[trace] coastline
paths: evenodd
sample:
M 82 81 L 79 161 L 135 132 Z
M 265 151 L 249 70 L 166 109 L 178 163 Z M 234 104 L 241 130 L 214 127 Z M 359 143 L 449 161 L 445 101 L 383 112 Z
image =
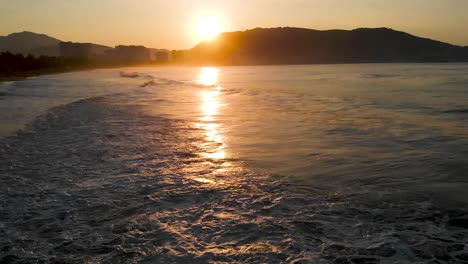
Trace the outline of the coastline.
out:
M 381 63 L 377 62 L 373 63 L 316 63 L 294 64 L 247 64 L 243 65 L 229 64 L 199 64 L 181 63 L 173 62 L 175 63 L 157 64 L 142 64 L 126 65 L 104 66 L 94 66 L 69 69 L 46 69 L 28 72 L 21 72 L 5 75 L 0 74 L 0 83 L 14 81 L 20 81 L 31 77 L 35 77 L 43 75 L 85 71 L 101 69 L 131 68 L 134 67 L 172 67 L 176 66 L 189 67 L 238 67 L 261 66 L 296 66 L 319 65 L 345 65 L 356 64 L 358 65 L 375 64 L 379 65 L 384 64 L 396 65 L 401 64 L 428 64 L 432 65 L 445 64 L 457 64 L 461 65 L 468 64 L 468 62 L 397 62 Z
M 26 79 L 31 77 L 35 77 L 48 74 L 57 74 L 69 72 L 85 70 L 90 70 L 88 69 L 79 69 L 67 70 L 45 69 L 43 70 L 34 71 L 28 72 L 19 72 L 11 74 L 5 75 L 0 75 L 0 83 L 3 82 L 18 81 Z
M 5 76 L 0 76 L 0 83 L 5 82 L 17 81 L 26 79 L 30 77 L 34 77 L 42 74 L 20 74 L 22 75 Z
M 61 69 L 43 69 L 34 71 L 22 72 L 18 72 L 6 75 L 0 74 L 0 83 L 5 82 L 14 81 L 18 81 L 26 79 L 31 77 L 35 77 L 43 75 L 54 74 L 58 74 L 72 72 L 77 72 L 93 70 L 102 69 L 130 68 L 133 67 L 154 67 L 169 66 L 173 66 L 176 64 L 151 64 L 141 63 L 143 64 L 119 65 L 115 65 L 111 66 L 107 65 L 96 65 L 85 67 L 87 66 L 73 68 Z

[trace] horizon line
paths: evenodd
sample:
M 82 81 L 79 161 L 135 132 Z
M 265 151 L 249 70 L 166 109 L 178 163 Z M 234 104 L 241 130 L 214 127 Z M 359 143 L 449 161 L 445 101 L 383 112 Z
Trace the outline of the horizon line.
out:
M 317 31 L 325 32 L 328 31 L 353 31 L 363 29 L 385 29 L 408 34 L 415 37 L 426 39 L 443 43 L 464 48 L 468 48 L 468 45 L 455 44 L 448 42 L 443 41 L 429 37 L 416 35 L 412 33 L 385 26 L 375 27 L 359 27 L 351 29 L 342 29 L 338 28 L 324 29 L 318 29 L 302 27 L 290 26 L 279 26 L 275 27 L 257 27 L 246 29 L 234 31 L 229 31 L 219 32 L 218 36 L 225 34 L 232 33 L 245 32 L 260 29 L 280 29 L 284 28 L 295 29 L 301 29 Z M 184 49 L 159 48 L 149 47 L 139 44 L 124 44 L 110 45 L 102 44 L 94 42 L 80 42 L 69 40 L 62 40 L 56 37 L 50 35 L 46 33 L 39 33 L 28 30 L 23 30 L 21 31 L 13 32 L 9 34 L 1 36 L 0 37 L 7 37 L 14 34 L 23 33 L 31 33 L 39 35 L 43 35 L 48 37 L 53 38 L 61 42 L 67 42 L 88 44 L 92 44 L 110 47 L 114 48 L 120 45 L 125 46 L 143 46 L 146 48 L 150 48 L 164 50 L 187 50 L 193 48 L 207 40 L 203 40 L 194 45 L 193 47 Z

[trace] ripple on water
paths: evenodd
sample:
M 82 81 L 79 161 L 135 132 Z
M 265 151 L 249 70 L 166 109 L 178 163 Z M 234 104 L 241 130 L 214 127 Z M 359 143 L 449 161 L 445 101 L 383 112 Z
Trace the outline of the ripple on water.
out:
M 212 160 L 202 156 L 199 148 L 206 139 L 203 131 L 181 121 L 146 115 L 139 107 L 119 104 L 122 98 L 117 95 L 91 99 L 56 108 L 36 120 L 29 129 L 0 141 L 0 202 L 2 207 L 0 217 L 0 260 L 6 263 L 39 262 L 170 263 L 244 262 L 269 263 L 289 262 L 294 263 L 369 263 L 462 262 L 466 260 L 468 233 L 466 226 L 467 212 L 438 207 L 425 195 L 394 190 L 376 189 L 340 190 L 333 193 L 307 185 L 301 185 L 286 178 L 250 172 L 234 160 Z

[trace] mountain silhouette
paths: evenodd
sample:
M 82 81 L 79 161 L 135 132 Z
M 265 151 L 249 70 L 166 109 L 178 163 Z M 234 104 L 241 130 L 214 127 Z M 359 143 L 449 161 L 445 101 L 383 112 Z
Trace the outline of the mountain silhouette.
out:
M 39 34 L 31 32 L 24 31 L 19 33 L 13 33 L 7 36 L 0 36 L 0 52 L 4 52 L 8 51 L 14 54 L 23 54 L 25 55 L 29 54 L 37 56 L 60 56 L 60 43 L 64 43 L 62 41 L 44 34 Z M 108 50 L 113 48 L 107 46 L 90 43 L 81 43 L 86 44 L 94 51 L 98 53 L 103 53 Z
M 205 41 L 185 53 L 185 60 L 190 63 L 197 64 L 238 65 L 273 64 L 298 64 L 321 63 L 377 63 L 400 62 L 457 62 L 468 61 L 468 48 L 419 37 L 406 33 L 387 28 L 363 28 L 352 30 L 329 30 L 323 31 L 300 28 L 283 27 L 266 29 L 260 28 L 245 31 L 224 33 L 218 36 L 215 40 Z
M 0 36 L 0 51 L 8 51 L 12 53 L 17 53 L 37 55 L 58 56 L 59 54 L 59 46 L 58 46 L 61 41 L 59 40 L 43 34 L 39 34 L 31 32 L 24 31 L 19 33 L 14 33 L 7 36 Z

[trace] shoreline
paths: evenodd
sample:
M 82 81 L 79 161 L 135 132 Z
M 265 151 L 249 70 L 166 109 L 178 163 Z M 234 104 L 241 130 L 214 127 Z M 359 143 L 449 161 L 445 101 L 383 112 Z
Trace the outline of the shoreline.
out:
M 146 64 L 142 64 L 122 65 L 108 66 L 104 66 L 94 65 L 96 66 L 83 67 L 64 69 L 44 69 L 35 71 L 23 72 L 18 72 L 7 75 L 0 74 L 0 83 L 5 82 L 15 81 L 19 81 L 24 80 L 31 77 L 35 77 L 44 75 L 55 74 L 59 74 L 73 72 L 77 72 L 94 70 L 105 69 L 130 68 L 135 67 L 155 67 L 172 66 L 176 66 L 173 64 Z
M 295 64 L 247 64 L 243 65 L 229 64 L 199 64 L 181 63 L 173 62 L 175 63 L 157 64 L 142 64 L 126 65 L 104 66 L 95 66 L 70 69 L 47 69 L 28 72 L 19 72 L 8 75 L 0 75 L 0 83 L 7 82 L 24 80 L 28 78 L 51 74 L 59 74 L 73 72 L 87 71 L 91 70 L 124 68 L 145 67 L 244 67 L 267 66 L 296 66 L 319 65 L 350 65 L 354 64 L 358 65 L 373 64 L 386 64 L 390 65 L 407 64 L 414 64 L 443 65 L 451 64 L 462 65 L 468 65 L 468 62 L 393 62 L 383 63 L 379 62 L 359 63 L 317 63 Z
M 54 69 L 47 70 L 42 70 L 27 72 L 21 72 L 15 73 L 8 75 L 0 75 L 0 83 L 4 82 L 19 81 L 24 80 L 31 77 L 35 77 L 43 75 L 52 74 L 58 74 L 77 71 L 89 70 L 91 69 L 83 69 L 63 70 L 52 70 Z

